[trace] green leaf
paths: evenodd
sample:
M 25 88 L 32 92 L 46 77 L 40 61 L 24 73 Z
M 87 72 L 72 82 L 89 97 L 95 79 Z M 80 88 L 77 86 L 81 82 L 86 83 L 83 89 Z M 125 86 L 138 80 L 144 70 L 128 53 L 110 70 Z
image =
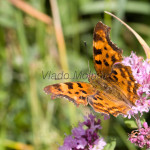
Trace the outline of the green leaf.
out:
M 137 128 L 138 128 L 136 122 L 133 120 L 125 120 L 125 124 L 130 128 L 132 129 Z
M 116 140 L 111 141 L 110 143 L 106 143 L 108 144 L 104 147 L 104 150 L 114 150 L 116 145 Z

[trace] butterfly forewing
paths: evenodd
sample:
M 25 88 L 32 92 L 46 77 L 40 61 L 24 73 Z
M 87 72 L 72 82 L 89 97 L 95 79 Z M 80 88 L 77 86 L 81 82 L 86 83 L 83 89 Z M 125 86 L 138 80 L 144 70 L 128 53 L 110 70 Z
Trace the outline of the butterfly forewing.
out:
M 101 76 L 106 76 L 110 74 L 112 66 L 115 62 L 120 62 L 122 59 L 122 50 L 120 49 L 114 44 L 110 41 L 109 36 L 110 28 L 102 23 L 103 22 L 98 22 L 95 27 L 93 35 L 93 57 L 95 69 L 98 75 Z
M 44 88 L 44 91 L 48 94 L 52 94 L 52 97 L 53 99 L 57 97 L 63 97 L 73 102 L 77 105 L 82 104 L 87 105 L 87 96 L 94 94 L 95 89 L 93 87 L 91 84 L 83 82 L 65 82 L 67 83 L 62 83 L 50 85 Z

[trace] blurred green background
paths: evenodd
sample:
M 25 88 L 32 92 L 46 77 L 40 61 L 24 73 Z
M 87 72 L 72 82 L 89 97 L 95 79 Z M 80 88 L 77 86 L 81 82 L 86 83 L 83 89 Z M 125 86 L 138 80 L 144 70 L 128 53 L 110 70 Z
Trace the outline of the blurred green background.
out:
M 55 0 L 28 0 L 24 1 L 32 8 L 49 16 L 49 22 L 45 23 L 32 16 L 36 12 L 32 12 L 29 8 L 25 13 L 26 5 L 18 4 L 18 0 L 0 0 L 0 150 L 12 150 L 16 149 L 25 150 L 57 150 L 58 146 L 63 144 L 64 133 L 70 134 L 72 127 L 76 126 L 78 122 L 83 120 L 83 116 L 94 111 L 89 107 L 85 107 L 81 106 L 77 107 L 73 104 L 63 99 L 50 100 L 50 96 L 43 93 L 43 88 L 47 85 L 62 82 L 69 80 L 54 80 L 42 77 L 49 71 L 53 73 L 68 72 L 73 76 L 73 73 L 82 71 L 87 73 L 89 69 L 95 74 L 92 58 L 92 39 L 93 29 L 98 21 L 102 21 L 112 28 L 111 35 L 111 40 L 124 50 L 124 56 L 129 56 L 132 50 L 145 58 L 145 54 L 142 48 L 134 36 L 123 26 L 119 22 L 108 15 L 104 14 L 104 10 L 112 12 L 128 24 L 142 36 L 149 46 L 150 44 L 150 0 L 69 0 L 57 0 L 57 4 Z M 120 117 L 115 118 L 112 116 L 108 121 L 102 121 L 103 130 L 101 134 L 108 143 L 116 140 L 116 150 L 123 149 L 137 150 L 138 148 L 128 142 L 127 138 L 131 130 L 128 126 L 124 124 L 124 120 Z M 78 81 L 87 81 L 87 79 L 78 79 Z M 60 22 L 62 26 L 58 26 Z M 99 117 L 101 115 L 95 114 Z

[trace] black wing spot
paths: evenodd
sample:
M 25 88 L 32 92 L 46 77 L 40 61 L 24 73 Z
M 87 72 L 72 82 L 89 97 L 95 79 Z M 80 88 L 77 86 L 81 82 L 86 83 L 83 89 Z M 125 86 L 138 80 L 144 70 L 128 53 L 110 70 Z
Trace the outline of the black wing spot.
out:
M 79 94 L 79 92 L 75 92 L 75 94 Z
M 119 109 L 116 107 L 112 107 L 109 109 Z
M 130 86 L 128 86 L 127 89 L 128 92 L 132 92 L 130 90 Z
M 106 46 L 105 48 L 104 46 L 104 50 L 107 50 Z
M 96 49 L 94 46 L 94 55 L 97 55 L 102 54 L 102 50 L 100 49 Z
M 137 90 L 139 86 L 139 84 L 135 83 L 134 86 L 133 90 L 134 94 L 137 94 Z
M 105 66 L 109 66 L 108 62 L 104 59 L 103 61 L 105 65 Z
M 95 100 L 97 100 L 97 98 L 95 97 L 92 98 Z
M 101 97 L 97 96 L 98 99 L 103 100 Z
M 68 87 L 68 89 L 73 89 L 73 83 L 69 82 L 63 84 L 66 84 Z
M 136 94 L 137 94 L 137 90 L 135 86 L 133 89 L 133 93 Z
M 135 81 L 135 80 L 132 74 L 131 67 L 127 66 L 126 65 L 125 69 L 128 74 L 131 81 Z M 129 70 L 130 70 L 130 71 L 129 72 Z
M 97 106 L 104 107 L 101 103 L 93 103 Z
M 83 90 L 81 90 L 82 93 L 87 94 L 87 92 Z
M 117 60 L 115 57 L 115 56 L 114 54 L 111 58 L 111 59 L 114 64 Z
M 113 70 L 112 73 L 114 73 L 116 76 L 118 74 L 117 71 Z
M 77 83 L 78 85 L 78 87 L 83 88 L 81 84 L 82 83 Z
M 118 80 L 118 78 L 116 76 L 112 76 L 114 77 L 117 82 Z
M 73 94 L 69 91 L 68 92 L 69 94 Z
M 129 77 L 131 81 L 135 81 L 134 77 L 130 76 Z
M 120 68 L 121 76 L 126 79 L 126 76 L 123 70 L 121 69 Z
M 109 58 L 109 56 L 107 52 L 106 54 L 106 58 Z
M 61 92 L 62 91 L 59 87 L 58 90 L 59 91 Z
M 81 99 L 85 100 L 86 98 L 87 97 L 79 96 L 79 99 Z
M 95 63 L 96 61 L 96 64 L 101 64 L 103 63 L 99 60 L 98 62 L 96 59 Z

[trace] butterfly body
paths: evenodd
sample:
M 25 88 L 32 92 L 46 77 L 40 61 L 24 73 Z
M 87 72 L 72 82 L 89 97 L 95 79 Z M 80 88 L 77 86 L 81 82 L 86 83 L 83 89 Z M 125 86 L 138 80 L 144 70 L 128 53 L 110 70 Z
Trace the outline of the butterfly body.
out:
M 44 91 L 48 94 L 52 94 L 51 98 L 63 97 L 73 102 L 77 105 L 81 104 L 85 105 L 90 104 L 96 112 L 99 112 L 107 114 L 111 114 L 115 116 L 122 114 L 126 115 L 130 109 L 134 106 L 137 99 L 138 99 L 137 90 L 140 85 L 136 83 L 134 78 L 130 67 L 126 66 L 121 63 L 122 59 L 122 50 L 112 43 L 109 37 L 110 28 L 105 25 L 101 22 L 98 22 L 95 27 L 93 35 L 93 57 L 94 65 L 97 75 L 89 75 L 88 77 L 89 83 L 83 82 L 71 82 L 61 83 L 45 86 Z

